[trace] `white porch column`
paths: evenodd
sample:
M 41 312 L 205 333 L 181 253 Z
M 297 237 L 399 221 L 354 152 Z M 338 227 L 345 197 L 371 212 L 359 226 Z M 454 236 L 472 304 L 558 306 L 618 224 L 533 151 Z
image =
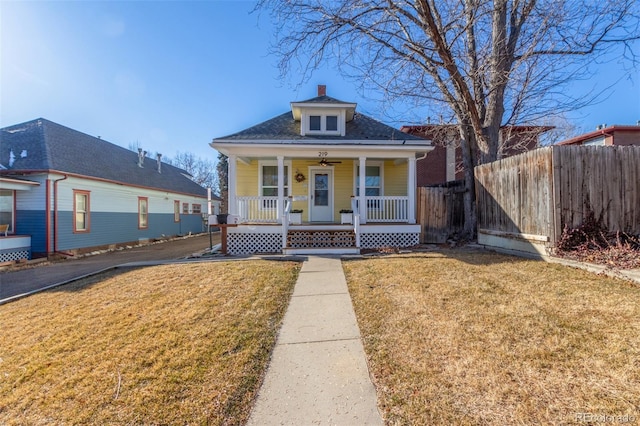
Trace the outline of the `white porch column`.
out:
M 408 173 L 407 184 L 408 206 L 408 224 L 416 224 L 416 160 L 415 155 L 412 155 L 408 160 Z
M 235 215 L 239 214 L 238 213 L 238 208 L 236 200 L 236 183 L 237 175 L 236 177 L 237 155 L 229 155 L 228 160 L 228 200 L 227 213 Z
M 284 156 L 277 156 L 277 160 L 278 186 L 277 191 L 278 195 L 277 210 L 277 223 L 283 223 L 283 218 L 284 202 L 285 198 L 284 193 L 284 179 L 287 178 L 284 174 Z
M 367 224 L 367 207 L 365 198 L 366 196 L 366 157 L 359 157 L 359 173 L 358 177 L 359 183 L 358 185 L 359 189 L 359 193 L 358 197 L 359 201 L 360 224 Z

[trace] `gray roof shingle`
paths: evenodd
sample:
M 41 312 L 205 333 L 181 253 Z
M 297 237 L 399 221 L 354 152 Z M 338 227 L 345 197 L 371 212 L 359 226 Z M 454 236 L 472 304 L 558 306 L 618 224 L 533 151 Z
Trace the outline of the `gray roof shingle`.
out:
M 277 143 L 315 144 L 330 143 L 338 143 L 350 141 L 354 141 L 359 144 L 373 144 L 377 141 L 385 141 L 387 145 L 402 144 L 406 142 L 420 143 L 429 145 L 429 141 L 419 137 L 405 133 L 401 131 L 360 113 L 356 113 L 353 120 L 346 122 L 345 136 L 313 135 L 301 136 L 300 131 L 300 122 L 293 119 L 293 114 L 289 111 L 278 116 L 236 133 L 227 136 L 213 139 L 213 143 L 226 143 L 241 142 L 258 144 L 262 142 Z M 345 103 L 328 96 L 319 96 L 300 103 L 333 103 L 340 104 Z
M 143 168 L 138 167 L 138 154 L 122 147 L 41 118 L 24 123 L 0 129 L 0 166 L 0 173 L 8 175 L 34 171 L 55 171 L 102 179 L 137 186 L 206 197 L 208 191 L 184 175 L 186 171 L 162 162 L 161 173 L 157 173 L 157 159 L 144 158 Z M 10 152 L 15 158 L 10 166 Z

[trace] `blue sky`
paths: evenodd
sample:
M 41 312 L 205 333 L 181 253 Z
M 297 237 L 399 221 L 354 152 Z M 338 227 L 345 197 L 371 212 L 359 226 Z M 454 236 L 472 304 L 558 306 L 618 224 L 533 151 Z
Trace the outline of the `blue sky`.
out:
M 291 101 L 308 99 L 316 95 L 316 85 L 326 83 L 329 96 L 358 103 L 359 111 L 392 125 L 416 124 L 414 118 L 390 120 L 374 100 L 376 93 L 363 97 L 355 89 L 355 85 L 341 78 L 329 66 L 314 74 L 310 81 L 302 85 L 296 75 L 280 81 L 276 64 L 277 58 L 268 55 L 269 44 L 273 39 L 273 27 L 267 15 L 252 14 L 253 1 L 15 1 L 0 0 L 0 128 L 41 117 L 123 146 L 138 144 L 146 150 L 172 157 L 177 151 L 192 152 L 201 157 L 214 159 L 215 153 L 208 145 L 212 138 L 236 132 L 286 111 Z M 574 90 L 602 89 L 622 78 L 605 101 L 574 114 L 575 124 L 583 131 L 593 130 L 598 123 L 635 124 L 640 118 L 640 69 L 626 79 L 615 61 L 604 66 L 593 80 L 576 84 Z

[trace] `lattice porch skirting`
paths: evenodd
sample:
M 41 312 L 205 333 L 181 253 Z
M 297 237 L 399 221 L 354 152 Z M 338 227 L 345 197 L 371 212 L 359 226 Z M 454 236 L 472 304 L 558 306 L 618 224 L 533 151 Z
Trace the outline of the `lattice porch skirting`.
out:
M 242 255 L 258 253 L 282 253 L 282 235 L 279 233 L 229 233 L 227 236 L 227 252 L 232 255 Z
M 362 232 L 360 238 L 361 248 L 370 249 L 375 249 L 387 247 L 405 248 L 415 246 L 419 244 L 419 233 L 368 233 Z
M 0 262 L 9 262 L 21 260 L 29 260 L 31 257 L 31 252 L 30 248 L 19 248 L 13 249 L 0 250 Z
M 287 245 L 290 248 L 330 248 L 334 247 L 338 248 L 355 247 L 355 234 L 351 231 L 330 231 L 309 230 L 305 231 L 292 231 L 288 232 Z
M 282 253 L 282 235 L 278 232 L 254 232 L 247 230 L 246 232 L 240 231 L 230 232 L 227 237 L 227 252 L 232 255 L 244 255 L 258 253 Z M 287 244 L 289 248 L 329 248 L 334 247 L 338 248 L 351 247 L 355 245 L 354 236 L 351 231 L 320 231 L 298 230 L 289 232 Z M 361 249 L 374 249 L 390 247 L 402 248 L 415 246 L 419 244 L 419 232 L 371 232 L 363 231 L 360 236 Z

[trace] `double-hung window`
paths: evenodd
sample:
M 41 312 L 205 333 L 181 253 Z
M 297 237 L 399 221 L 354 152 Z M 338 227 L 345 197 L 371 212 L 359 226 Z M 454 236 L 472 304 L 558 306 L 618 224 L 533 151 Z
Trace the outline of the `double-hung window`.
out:
M 148 229 L 148 197 L 138 197 L 138 229 Z
M 73 190 L 74 204 L 74 232 L 77 233 L 90 232 L 90 191 Z
M 276 162 L 260 162 L 260 177 L 260 186 L 259 190 L 262 197 L 278 197 L 278 184 L 279 180 L 278 171 L 278 167 Z M 291 179 L 290 172 L 290 164 L 285 164 L 281 178 L 283 182 L 284 192 L 285 197 L 289 196 L 289 191 Z M 275 209 L 277 206 L 277 200 L 273 199 L 263 199 L 261 205 L 263 209 Z
M 365 165 L 365 196 L 374 197 L 383 195 L 382 184 L 382 165 L 380 164 Z M 358 197 L 360 194 L 360 182 L 359 175 L 360 171 L 359 166 L 356 166 L 355 185 L 355 192 Z M 367 203 L 367 207 L 370 209 L 380 208 L 380 201 L 370 200 Z

